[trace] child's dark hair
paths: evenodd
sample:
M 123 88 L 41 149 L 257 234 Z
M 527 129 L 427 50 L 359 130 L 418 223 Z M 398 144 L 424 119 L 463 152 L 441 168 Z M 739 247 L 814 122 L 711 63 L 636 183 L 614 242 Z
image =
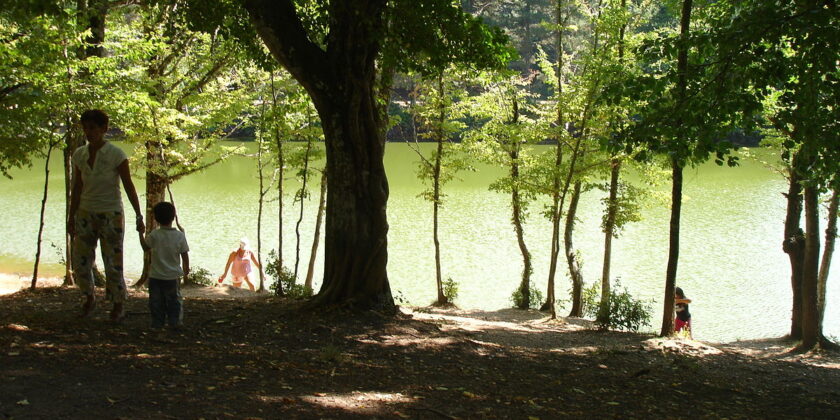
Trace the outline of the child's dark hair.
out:
M 80 123 L 91 122 L 95 124 L 100 127 L 106 127 L 109 122 L 109 118 L 107 114 L 103 111 L 98 109 L 91 109 L 83 112 L 80 117 Z
M 675 294 L 677 298 L 684 299 L 686 298 L 684 293 L 682 289 L 680 287 L 676 287 L 675 290 Z
M 167 225 L 171 224 L 175 217 L 175 208 L 173 204 L 168 202 L 159 202 L 153 207 L 154 217 L 157 222 L 162 225 Z

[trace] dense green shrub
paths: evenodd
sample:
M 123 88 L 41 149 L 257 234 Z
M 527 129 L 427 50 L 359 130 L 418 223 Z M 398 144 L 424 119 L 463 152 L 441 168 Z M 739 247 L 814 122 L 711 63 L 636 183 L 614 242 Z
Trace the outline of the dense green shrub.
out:
M 444 295 L 449 303 L 453 303 L 457 298 L 459 294 L 459 283 L 455 281 L 450 277 L 443 281 L 443 291 Z
M 532 309 L 538 309 L 541 305 L 543 301 L 543 296 L 539 289 L 537 289 L 534 283 L 530 282 L 529 286 L 530 294 L 530 298 L 529 307 Z M 524 297 L 521 290 L 518 286 L 512 294 L 510 299 L 514 307 L 519 308 L 524 301 Z
M 312 296 L 312 290 L 306 287 L 302 284 L 298 284 L 296 278 L 291 270 L 286 267 L 281 266 L 278 256 L 275 250 L 271 250 L 268 255 L 268 259 L 264 265 L 265 273 L 274 280 L 269 288 L 275 295 L 282 295 L 294 299 L 300 299 L 307 298 Z
M 650 326 L 652 303 L 636 299 L 620 284 L 620 279 L 615 279 L 611 292 L 608 317 L 599 316 L 600 302 L 600 284 L 594 282 L 590 287 L 584 288 L 583 293 L 584 315 L 595 319 L 599 328 L 606 329 L 617 329 L 636 332 L 643 326 Z M 598 321 L 605 318 L 606 322 Z
M 216 283 L 208 269 L 200 267 L 193 267 L 190 272 L 189 275 L 185 276 L 184 281 L 185 284 L 192 284 L 206 286 L 212 286 Z

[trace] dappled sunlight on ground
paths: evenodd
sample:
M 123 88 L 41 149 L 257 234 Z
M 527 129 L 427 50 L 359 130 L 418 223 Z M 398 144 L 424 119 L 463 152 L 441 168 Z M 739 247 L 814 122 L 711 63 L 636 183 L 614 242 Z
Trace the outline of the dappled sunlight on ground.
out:
M 794 345 L 772 342 L 713 344 L 686 339 L 660 339 L 650 335 L 586 329 L 587 321 L 573 318 L 551 320 L 536 311 L 474 311 L 401 308 L 404 313 L 389 317 L 377 312 L 317 311 L 302 308 L 301 302 L 241 289 L 185 287 L 185 329 L 178 331 L 150 331 L 146 291 L 131 288 L 126 318 L 119 326 L 108 321 L 109 304 L 103 301 L 90 319 L 78 319 L 79 290 L 62 287 L 20 292 L 0 298 L 0 375 L 5 383 L 0 398 L 0 417 L 31 418 L 368 418 L 672 418 L 675 412 L 686 418 L 838 418 L 838 369 L 824 369 L 834 363 L 829 355 L 788 356 L 779 356 Z M 762 358 L 759 347 L 772 356 Z
M 317 392 L 309 395 L 303 395 L 297 397 L 300 401 L 330 409 L 338 409 L 356 414 L 373 415 L 391 414 L 395 409 L 394 405 L 399 404 L 412 403 L 416 401 L 415 398 L 406 396 L 400 393 L 370 392 L 355 391 L 348 393 Z
M 0 295 L 5 295 L 9 294 L 14 293 L 21 289 L 23 280 L 17 275 L 4 274 L 0 273 Z
M 728 343 L 717 344 L 717 346 L 723 349 L 756 358 L 778 360 L 802 363 L 823 368 L 840 369 L 840 355 L 836 352 L 814 351 L 802 354 L 791 351 L 798 343 L 795 341 L 783 337 L 781 338 L 773 338 L 750 340 L 745 340 Z

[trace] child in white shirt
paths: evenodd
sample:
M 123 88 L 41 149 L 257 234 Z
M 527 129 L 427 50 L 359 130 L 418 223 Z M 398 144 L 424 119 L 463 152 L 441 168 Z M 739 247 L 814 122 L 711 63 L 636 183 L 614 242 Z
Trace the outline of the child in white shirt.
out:
M 180 278 L 189 275 L 190 270 L 187 240 L 184 233 L 172 227 L 172 223 L 175 217 L 175 206 L 168 202 L 160 202 L 153 207 L 154 216 L 160 227 L 149 233 L 144 237 L 140 232 L 140 242 L 144 251 L 151 251 L 151 260 L 149 274 L 149 304 L 152 320 L 152 328 L 162 328 L 166 322 L 170 327 L 177 329 L 181 327 L 183 318 L 182 297 L 180 293 Z

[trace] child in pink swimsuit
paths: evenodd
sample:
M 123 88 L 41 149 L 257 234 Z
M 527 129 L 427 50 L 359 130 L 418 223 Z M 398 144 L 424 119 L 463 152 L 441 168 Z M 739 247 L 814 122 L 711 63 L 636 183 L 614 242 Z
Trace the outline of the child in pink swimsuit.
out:
M 240 242 L 239 248 L 230 254 L 223 273 L 218 279 L 219 284 L 223 282 L 227 274 L 229 269 L 232 276 L 232 285 L 238 288 L 242 286 L 243 281 L 247 283 L 251 291 L 256 290 L 253 284 L 250 280 L 250 274 L 252 270 L 251 263 L 261 270 L 261 268 L 254 254 L 249 250 L 247 239 L 243 238 Z

